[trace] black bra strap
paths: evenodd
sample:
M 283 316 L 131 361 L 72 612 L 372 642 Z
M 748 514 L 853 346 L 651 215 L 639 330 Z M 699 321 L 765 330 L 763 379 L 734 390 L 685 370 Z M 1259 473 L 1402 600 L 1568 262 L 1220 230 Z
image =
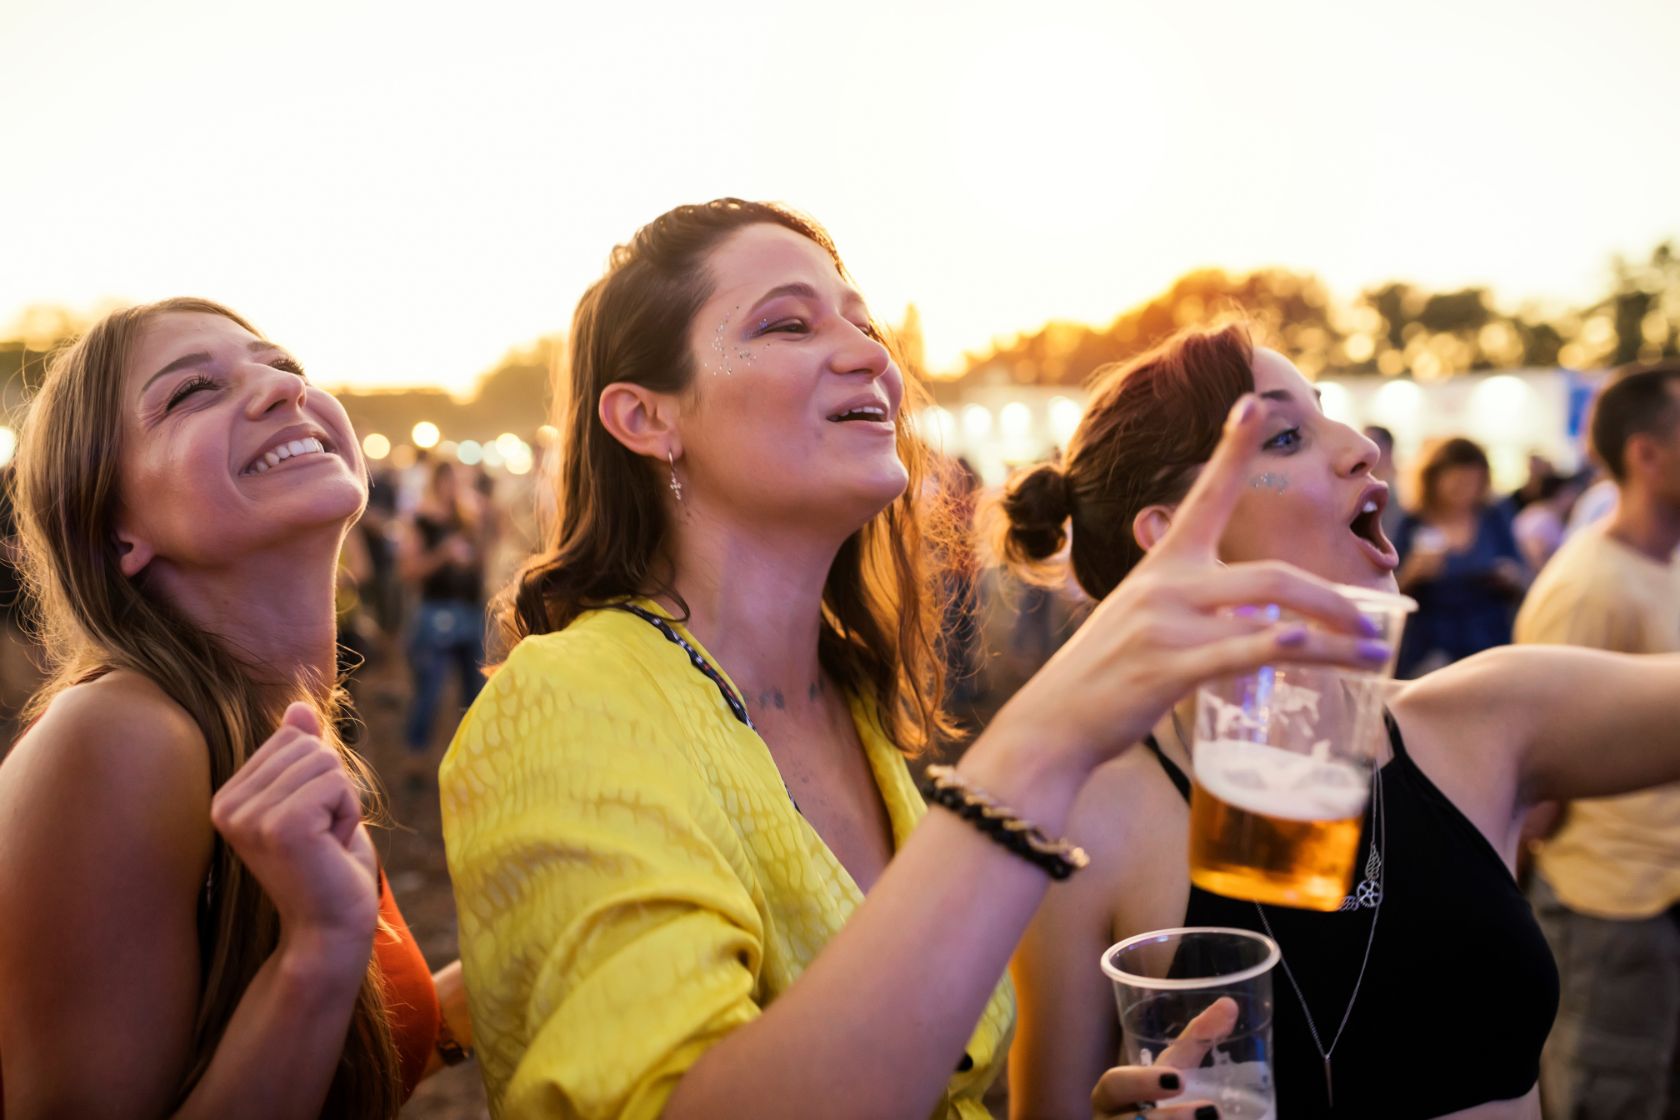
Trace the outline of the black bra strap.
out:
M 1174 762 L 1167 758 L 1154 736 L 1150 734 L 1145 737 L 1144 744 L 1152 751 L 1168 777 L 1188 803 L 1191 796 L 1191 788 L 1190 781 Z
M 1384 708 L 1384 720 L 1393 753 L 1395 759 L 1407 759 L 1407 753 L 1400 730 L 1390 710 Z

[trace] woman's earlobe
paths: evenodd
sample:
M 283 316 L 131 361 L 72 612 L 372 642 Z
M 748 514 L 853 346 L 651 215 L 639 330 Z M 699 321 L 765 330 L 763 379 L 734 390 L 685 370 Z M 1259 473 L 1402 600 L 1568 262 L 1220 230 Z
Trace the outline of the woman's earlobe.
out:
M 119 569 L 125 578 L 132 579 L 141 573 L 154 557 L 153 551 L 141 542 L 118 535 L 115 540 L 119 558 Z

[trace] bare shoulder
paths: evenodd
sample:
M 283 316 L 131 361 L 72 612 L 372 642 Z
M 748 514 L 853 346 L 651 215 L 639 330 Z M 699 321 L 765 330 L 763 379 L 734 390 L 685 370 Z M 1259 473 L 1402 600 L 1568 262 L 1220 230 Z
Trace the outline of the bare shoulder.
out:
M 1159 811 L 1158 803 L 1168 796 L 1176 798 L 1177 794 L 1158 762 L 1146 748 L 1135 747 L 1094 770 L 1077 798 L 1069 827 L 1078 830 L 1083 843 L 1089 848 L 1114 848 L 1128 846 L 1148 824 L 1148 819 Z
M 208 838 L 209 764 L 205 740 L 194 719 L 152 682 L 136 674 L 120 671 L 71 687 L 57 695 L 0 766 L 0 806 L 10 802 L 29 816 L 47 806 L 73 812 L 84 828 L 101 831 L 106 826 L 123 830 L 141 819 L 195 821 Z
M 1143 747 L 1135 747 L 1097 769 L 1081 791 L 1069 820 L 1068 835 L 1091 855 L 1092 880 L 1102 880 L 1104 892 L 1122 891 L 1151 893 L 1166 884 L 1154 881 L 1184 863 L 1176 851 L 1162 852 L 1163 845 L 1182 847 L 1187 808 L 1185 802 L 1153 754 Z
M 1508 645 L 1491 649 L 1401 685 L 1389 704 L 1405 730 L 1408 723 L 1435 728 L 1456 728 L 1458 734 L 1499 741 L 1525 725 L 1526 718 L 1542 714 L 1550 699 L 1556 700 L 1559 675 L 1566 675 L 1576 652 L 1562 647 Z
M 1494 649 L 1446 667 L 1400 687 L 1388 705 L 1414 763 L 1502 853 L 1510 847 L 1514 821 L 1520 809 L 1518 779 L 1523 748 L 1532 733 L 1533 720 L 1542 718 L 1548 701 L 1540 681 L 1549 671 L 1550 647 L 1507 647 Z

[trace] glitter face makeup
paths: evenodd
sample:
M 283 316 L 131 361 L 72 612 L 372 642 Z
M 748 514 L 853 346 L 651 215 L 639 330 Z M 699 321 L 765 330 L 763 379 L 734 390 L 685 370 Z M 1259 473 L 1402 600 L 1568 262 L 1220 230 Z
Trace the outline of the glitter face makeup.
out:
M 1281 494 L 1287 491 L 1289 486 L 1289 480 L 1286 476 L 1269 472 L 1263 472 L 1249 479 L 1249 484 L 1252 489 L 1264 489 Z
M 728 349 L 725 337 L 727 329 L 739 307 L 737 306 L 717 324 L 710 347 L 715 355 L 715 366 L 711 371 L 714 375 L 720 372 L 726 375 L 732 375 L 734 371 L 730 362 Z

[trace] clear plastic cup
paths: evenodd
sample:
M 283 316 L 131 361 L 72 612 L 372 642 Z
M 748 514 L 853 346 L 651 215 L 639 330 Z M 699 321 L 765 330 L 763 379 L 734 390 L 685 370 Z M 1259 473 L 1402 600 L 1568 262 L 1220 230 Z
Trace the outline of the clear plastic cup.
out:
M 1185 1087 L 1174 1103 L 1206 1100 L 1218 1106 L 1222 1120 L 1276 1120 L 1272 1048 L 1272 971 L 1282 957 L 1274 940 L 1261 934 L 1234 928 L 1174 928 L 1137 935 L 1108 948 L 1100 965 L 1113 984 L 1123 1032 L 1122 1064 L 1149 1066 L 1158 1062 L 1180 1070 Z

